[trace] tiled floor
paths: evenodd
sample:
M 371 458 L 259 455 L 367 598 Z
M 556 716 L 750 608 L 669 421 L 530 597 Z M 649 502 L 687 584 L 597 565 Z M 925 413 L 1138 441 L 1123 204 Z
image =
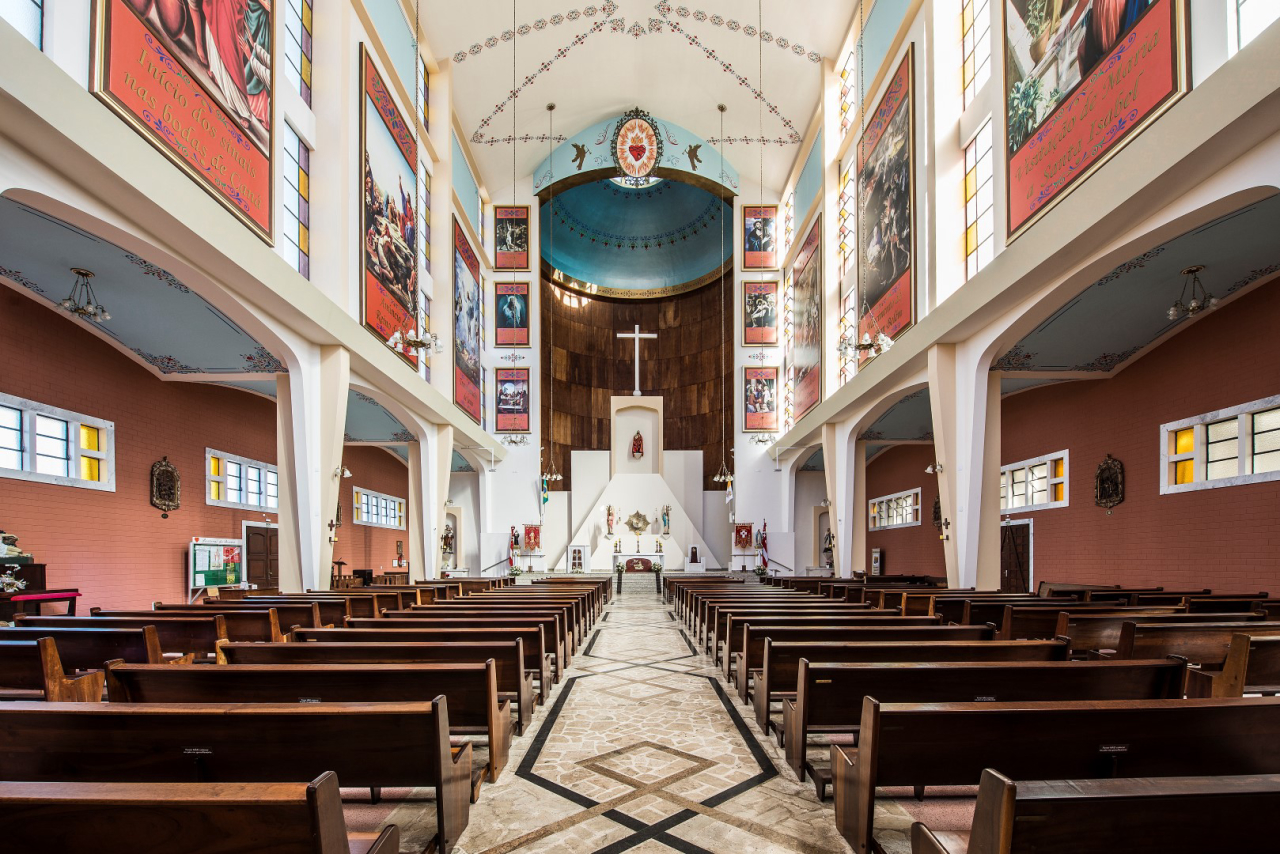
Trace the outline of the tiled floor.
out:
M 503 854 L 507 852 L 722 852 L 726 854 L 852 851 L 835 829 L 831 802 L 817 802 L 812 785 L 796 782 L 774 741 L 761 737 L 747 706 L 739 704 L 707 657 L 697 653 L 685 631 L 652 589 L 627 590 L 609 606 L 545 707 L 540 707 L 532 726 L 514 742 L 510 762 L 497 784 L 486 784 L 456 850 L 460 854 Z M 354 829 L 371 829 L 389 821 L 401 826 L 403 851 L 420 850 L 434 831 L 433 804 L 418 800 L 371 807 L 348 803 L 348 823 Z M 877 801 L 877 840 L 888 854 L 909 853 L 906 835 L 917 804 L 902 801 Z

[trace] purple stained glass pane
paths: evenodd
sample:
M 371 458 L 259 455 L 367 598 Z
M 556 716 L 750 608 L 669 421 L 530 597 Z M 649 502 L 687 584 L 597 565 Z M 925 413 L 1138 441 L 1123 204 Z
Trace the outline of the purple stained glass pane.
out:
M 306 145 L 299 140 L 298 162 L 301 169 L 309 175 L 310 168 L 309 161 L 310 152 Z
M 306 253 L 299 251 L 299 271 L 301 275 L 308 279 L 309 279 L 309 257 Z
M 298 218 L 301 223 L 309 227 L 309 201 L 299 195 Z

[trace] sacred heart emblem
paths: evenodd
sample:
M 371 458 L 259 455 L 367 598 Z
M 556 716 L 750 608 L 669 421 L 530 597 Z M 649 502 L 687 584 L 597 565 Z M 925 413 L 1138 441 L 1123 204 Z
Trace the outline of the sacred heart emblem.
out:
M 629 146 L 629 152 L 634 160 L 638 162 L 643 158 L 647 150 L 646 146 L 634 144 Z
M 664 146 L 657 127 L 647 114 L 637 110 L 624 114 L 612 141 L 613 159 L 621 175 L 628 178 L 642 178 L 652 175 L 662 158 Z

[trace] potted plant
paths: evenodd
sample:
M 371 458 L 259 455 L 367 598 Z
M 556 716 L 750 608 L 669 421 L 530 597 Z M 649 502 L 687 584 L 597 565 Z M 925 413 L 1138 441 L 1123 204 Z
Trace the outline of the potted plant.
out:
M 663 570 L 663 564 L 660 562 L 653 562 L 651 566 L 652 572 L 660 574 Z
M 516 565 L 509 568 L 508 573 L 509 577 L 516 577 L 524 573 L 524 570 L 520 566 Z
M 1048 0 L 1028 0 L 1027 7 L 1027 12 L 1024 22 L 1032 41 L 1029 46 L 1030 55 L 1034 66 L 1038 65 L 1045 55 L 1051 31 L 1049 26 L 1050 22 L 1048 11 Z
M 1019 149 L 1034 130 L 1039 120 L 1040 106 L 1044 99 L 1042 80 L 1034 77 L 1015 82 L 1009 96 L 1009 144 L 1011 153 Z
M 758 578 L 762 578 L 766 576 L 768 572 L 767 568 L 760 564 L 757 564 L 754 568 L 754 572 Z

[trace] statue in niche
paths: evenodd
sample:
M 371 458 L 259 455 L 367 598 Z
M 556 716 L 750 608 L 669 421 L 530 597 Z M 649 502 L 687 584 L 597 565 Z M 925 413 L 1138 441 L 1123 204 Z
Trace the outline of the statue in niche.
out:
M 452 555 L 454 552 L 454 531 L 451 524 L 446 524 L 444 531 L 441 537 L 442 553 Z
M 662 529 L 663 536 L 670 536 L 670 513 L 671 509 L 670 505 L 664 505 L 661 511 Z
M 612 538 L 614 534 L 614 526 L 616 522 L 616 512 L 613 505 L 608 505 L 605 510 L 606 514 L 606 523 L 607 537 Z
M 631 448 L 631 455 L 633 459 L 641 459 L 644 455 L 644 441 L 641 433 L 638 430 L 633 437 Z
M 826 566 L 832 566 L 834 562 L 834 538 L 830 529 L 828 528 L 823 539 L 823 547 L 822 552 Z
M 697 546 L 691 546 L 690 552 L 689 563 L 699 563 L 699 555 Z
M 168 513 L 180 508 L 180 477 L 176 467 L 171 464 L 166 456 L 154 463 L 151 468 L 151 504 L 162 511 L 162 515 L 166 518 Z
M 1095 505 L 1109 510 L 1124 501 L 1124 468 L 1122 462 L 1107 454 L 1103 462 L 1099 464 L 1095 478 Z

